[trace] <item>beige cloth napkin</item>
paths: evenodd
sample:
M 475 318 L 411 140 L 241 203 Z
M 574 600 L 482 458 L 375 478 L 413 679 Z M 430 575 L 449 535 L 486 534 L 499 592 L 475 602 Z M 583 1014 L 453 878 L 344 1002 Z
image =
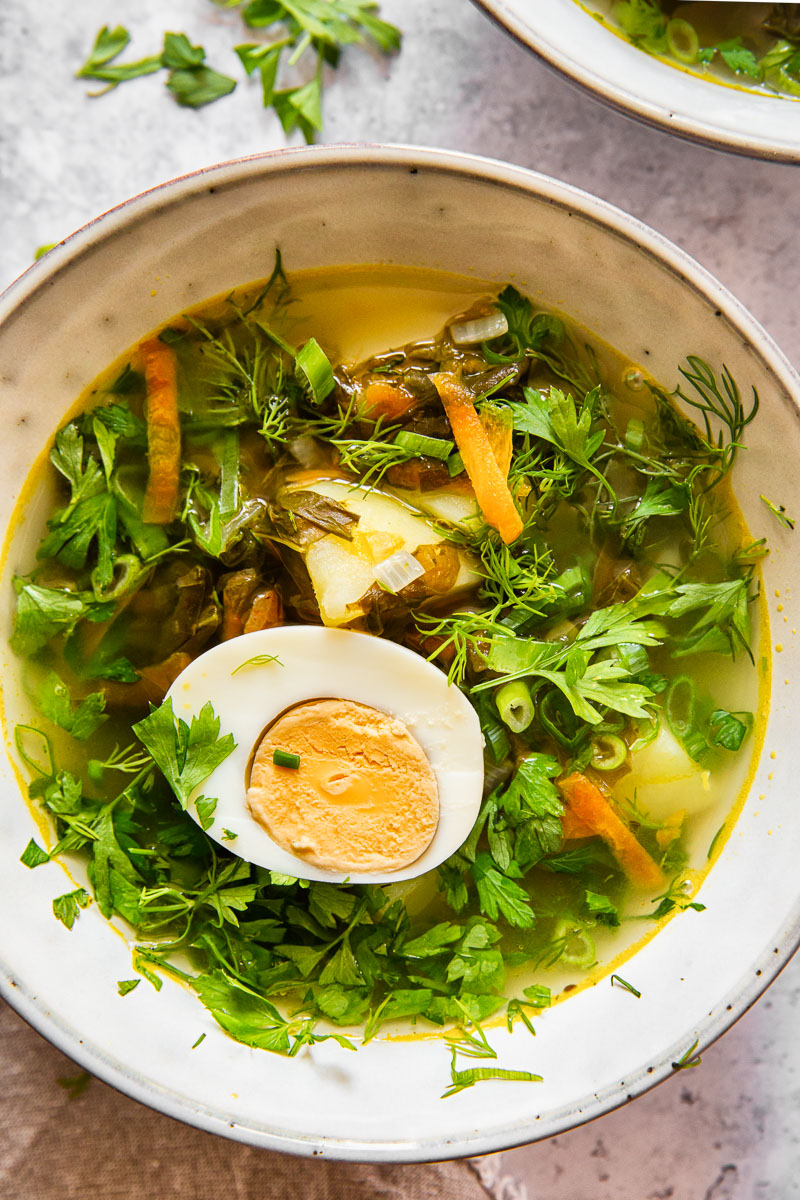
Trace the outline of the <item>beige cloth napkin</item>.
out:
M 30 1029 L 9 1007 L 0 1003 L 0 1200 L 486 1200 L 488 1194 L 467 1162 L 393 1166 L 301 1159 L 257 1149 L 190 1128 L 136 1103 L 93 1078 L 85 1079 L 77 1066 Z

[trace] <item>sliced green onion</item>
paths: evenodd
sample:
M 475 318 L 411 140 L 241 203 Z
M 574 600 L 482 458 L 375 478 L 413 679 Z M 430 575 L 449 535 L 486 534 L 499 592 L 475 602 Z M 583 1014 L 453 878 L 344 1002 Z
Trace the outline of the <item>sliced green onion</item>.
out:
M 626 762 L 628 755 L 628 746 L 622 738 L 614 734 L 607 733 L 596 736 L 592 740 L 592 756 L 590 765 L 596 770 L 605 771 L 616 770 Z
M 17 724 L 14 729 L 14 735 L 15 745 L 20 757 L 27 767 L 45 778 L 53 778 L 56 770 L 53 749 L 50 738 L 42 731 L 32 726 Z M 33 754 L 37 754 L 43 751 L 45 756 L 44 765 L 33 758 Z
M 558 689 L 553 688 L 544 695 L 539 705 L 539 720 L 542 726 L 558 744 L 566 749 L 573 750 L 579 745 L 582 735 L 582 723 L 575 715 L 569 702 Z
M 634 417 L 629 420 L 626 428 L 625 439 L 625 446 L 636 452 L 641 452 L 644 444 L 645 430 L 644 422 L 639 418 Z
M 95 599 L 101 602 L 115 601 L 135 590 L 143 579 L 152 571 L 152 567 L 144 566 L 136 555 L 127 554 L 117 557 L 113 567 L 113 577 L 110 585 L 106 588 L 102 587 L 96 567 L 91 573 L 91 581 Z
M 696 690 L 694 682 L 687 675 L 682 675 L 672 681 L 666 695 L 666 713 L 668 724 L 675 737 L 682 741 L 695 725 L 696 700 Z
M 674 18 L 668 22 L 666 29 L 666 37 L 670 53 L 680 62 L 689 64 L 697 62 L 699 51 L 699 38 L 693 25 L 684 19 Z
M 460 453 L 456 451 L 448 457 L 447 461 L 448 471 L 452 478 L 462 473 L 465 469 L 463 459 Z
M 220 493 L 219 504 L 220 514 L 222 518 L 230 516 L 237 510 L 239 501 L 239 436 L 236 428 L 227 429 L 220 435 L 217 454 L 220 467 Z
M 295 359 L 295 371 L 303 385 L 310 394 L 314 403 L 319 404 L 328 396 L 335 386 L 333 370 L 330 362 L 316 340 L 312 336 L 298 352 Z
M 454 447 L 454 443 L 449 440 L 431 437 L 408 431 L 401 431 L 395 437 L 394 444 L 406 450 L 411 454 L 422 455 L 443 461 L 448 459 Z
M 673 680 L 666 694 L 665 710 L 668 724 L 675 737 L 680 741 L 691 758 L 701 764 L 708 753 L 708 741 L 697 723 L 696 685 L 688 676 L 682 675 Z
M 521 733 L 531 724 L 534 714 L 534 706 L 528 686 L 521 680 L 516 680 L 501 687 L 497 692 L 495 698 L 500 718 L 513 733 Z
M 559 957 L 558 961 L 566 966 L 581 969 L 587 969 L 596 961 L 596 950 L 594 941 L 584 929 L 576 925 L 573 920 L 562 918 L 557 923 L 555 929 L 555 938 L 557 942 L 563 941 L 564 945 L 563 950 Z
M 483 733 L 495 763 L 500 765 L 511 751 L 507 733 L 503 726 L 499 723 L 484 724 Z
M 300 763 L 300 759 L 299 755 L 276 748 L 273 753 L 273 764 L 281 767 L 293 769 L 299 768 Z
M 660 730 L 661 724 L 659 718 L 652 720 L 639 720 L 637 727 L 637 731 L 638 735 L 635 741 L 629 747 L 631 754 L 634 754 L 656 739 Z

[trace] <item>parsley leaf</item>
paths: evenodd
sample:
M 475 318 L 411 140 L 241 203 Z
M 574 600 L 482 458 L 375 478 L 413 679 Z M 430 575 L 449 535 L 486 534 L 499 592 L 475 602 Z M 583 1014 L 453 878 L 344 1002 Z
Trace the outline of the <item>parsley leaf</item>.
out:
M 236 86 L 235 80 L 206 66 L 172 70 L 166 85 L 180 106 L 196 108 L 209 104 L 232 92 Z
M 531 928 L 535 922 L 535 918 L 528 895 L 519 885 L 499 872 L 487 852 L 479 852 L 469 868 L 476 884 L 481 908 L 493 921 L 501 913 L 512 926 L 519 928 Z
M 444 922 L 434 926 L 424 934 L 420 936 L 405 942 L 402 947 L 403 956 L 414 958 L 421 958 L 439 955 L 447 951 L 454 942 L 459 941 L 463 933 L 460 927 Z
M 752 728 L 754 723 L 753 713 L 743 712 L 732 713 L 721 709 L 713 711 L 709 720 L 708 741 L 710 745 L 719 747 L 734 752 L 739 750 L 744 740 Z
M 77 77 L 95 80 L 107 83 L 111 89 L 121 82 L 152 73 L 160 69 L 162 64 L 159 56 L 155 56 L 132 63 L 109 65 L 130 43 L 130 34 L 122 25 L 111 29 L 104 25 L 96 36 L 95 42 L 86 60 L 76 73 Z
M 25 865 L 31 869 L 50 861 L 50 855 L 39 846 L 34 839 L 31 839 L 20 857 L 20 861 Z
M 29 657 L 40 649 L 53 637 L 60 633 L 71 633 L 79 619 L 87 614 L 87 604 L 80 594 L 63 589 L 43 587 L 16 576 L 13 584 L 18 597 L 14 632 L 11 639 L 12 650 L 24 657 Z
M 133 731 L 146 748 L 163 774 L 184 809 L 187 805 L 192 793 L 236 747 L 232 733 L 219 738 L 220 724 L 209 701 L 204 705 L 199 715 L 193 717 L 190 726 L 183 720 L 174 716 L 171 699 L 167 699 L 159 708 L 153 708 L 149 716 L 131 727 Z
M 202 46 L 192 44 L 184 33 L 177 33 L 167 32 L 164 36 L 164 45 L 161 58 L 163 66 L 174 70 L 185 69 L 190 70 L 201 65 L 205 59 L 205 52 Z
M 214 798 L 197 797 L 195 805 L 201 827 L 204 831 L 208 830 L 214 822 L 214 814 L 218 801 Z
M 298 127 L 309 142 L 323 126 L 321 100 L 324 64 L 337 67 L 340 51 L 347 46 L 372 42 L 383 55 L 400 50 L 400 31 L 377 16 L 378 5 L 372 0 L 250 0 L 241 13 L 247 26 L 281 31 L 268 43 L 244 44 L 234 47 L 247 74 L 260 72 L 264 107 L 273 107 L 287 134 Z M 233 92 L 237 81 L 207 66 L 204 48 L 193 44 L 185 33 L 165 33 L 162 54 L 131 63 L 113 63 L 130 42 L 129 32 L 121 26 L 111 29 L 105 26 L 99 32 L 88 58 L 76 74 L 108 84 L 108 90 L 121 82 L 163 69 L 170 71 L 166 85 L 180 105 L 197 109 Z M 281 67 L 294 68 L 308 50 L 315 59 L 313 73 L 306 81 L 292 87 L 276 88 Z M 228 7 L 239 7 L 242 0 L 234 0 Z
M 748 607 L 749 603 L 747 580 L 741 578 L 717 583 L 690 583 L 678 585 L 676 589 L 678 595 L 667 608 L 666 614 L 673 618 L 701 611 L 700 615 L 685 637 L 677 638 L 676 656 L 708 651 L 735 655 L 737 649 L 743 648 L 749 652 L 751 626 Z
M 72 928 L 80 909 L 87 907 L 91 901 L 87 892 L 82 887 L 53 899 L 53 912 L 56 918 L 64 924 L 68 929 Z
M 73 709 L 70 693 L 66 685 L 54 671 L 48 671 L 36 687 L 35 702 L 41 713 L 78 740 L 87 740 L 107 718 L 104 712 L 106 700 L 102 692 L 91 693 Z
M 761 72 L 756 58 L 753 52 L 744 46 L 741 37 L 737 37 L 718 44 L 717 49 L 728 67 L 736 73 L 743 74 L 755 80 L 761 79 Z

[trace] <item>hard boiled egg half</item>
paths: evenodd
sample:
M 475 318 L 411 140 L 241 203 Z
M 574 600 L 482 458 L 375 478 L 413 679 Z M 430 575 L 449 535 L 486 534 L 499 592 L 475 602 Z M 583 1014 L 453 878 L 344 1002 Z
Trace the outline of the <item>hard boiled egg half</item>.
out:
M 242 858 L 286 876 L 334 882 L 377 883 L 412 879 L 437 866 L 462 845 L 477 818 L 483 790 L 482 734 L 475 709 L 457 688 L 449 686 L 443 673 L 411 650 L 372 635 L 316 626 L 284 626 L 229 639 L 199 656 L 177 677 L 169 692 L 175 715 L 190 723 L 209 700 L 220 722 L 220 735 L 232 733 L 237 747 L 191 795 L 188 812 L 200 823 L 195 802 L 201 797 L 218 800 L 206 833 Z

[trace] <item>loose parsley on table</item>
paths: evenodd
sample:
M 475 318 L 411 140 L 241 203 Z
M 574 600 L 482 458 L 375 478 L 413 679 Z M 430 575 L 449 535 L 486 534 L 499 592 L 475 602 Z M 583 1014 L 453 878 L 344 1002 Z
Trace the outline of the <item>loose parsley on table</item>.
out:
M 386 55 L 400 50 L 401 31 L 378 16 L 379 6 L 372 0 L 212 0 L 221 8 L 239 8 L 246 28 L 265 33 L 267 40 L 242 43 L 233 47 L 247 76 L 259 77 L 264 107 L 274 109 L 287 135 L 298 129 L 309 144 L 322 129 L 322 93 L 325 69 L 337 67 L 341 52 L 350 45 L 368 44 Z M 131 41 L 127 28 L 104 26 L 98 33 L 89 55 L 76 76 L 106 85 L 92 95 L 100 95 L 129 80 L 166 70 L 166 86 L 180 105 L 197 109 L 232 93 L 238 81 L 212 68 L 207 62 L 204 47 L 192 44 L 185 33 L 166 32 L 160 53 L 127 63 L 118 60 Z M 305 83 L 290 82 L 309 64 Z

